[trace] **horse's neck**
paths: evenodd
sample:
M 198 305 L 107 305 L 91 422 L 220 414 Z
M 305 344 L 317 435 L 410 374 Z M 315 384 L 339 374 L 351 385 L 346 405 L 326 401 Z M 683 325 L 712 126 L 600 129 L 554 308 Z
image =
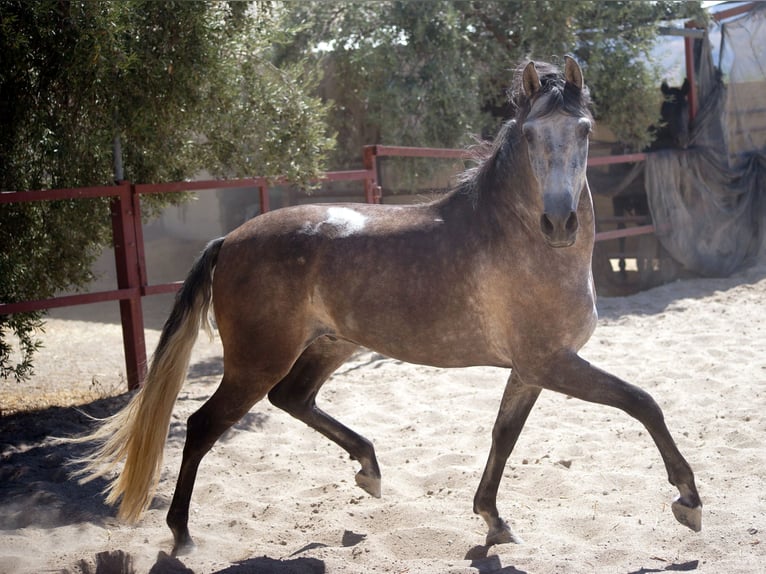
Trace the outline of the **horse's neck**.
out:
M 477 199 L 477 210 L 484 221 L 489 225 L 498 225 L 505 229 L 513 229 L 515 233 L 524 232 L 532 234 L 539 229 L 539 217 L 540 203 L 538 185 L 525 158 L 518 158 L 518 150 L 514 153 L 509 152 L 496 157 L 492 170 L 487 172 L 484 179 L 480 182 Z

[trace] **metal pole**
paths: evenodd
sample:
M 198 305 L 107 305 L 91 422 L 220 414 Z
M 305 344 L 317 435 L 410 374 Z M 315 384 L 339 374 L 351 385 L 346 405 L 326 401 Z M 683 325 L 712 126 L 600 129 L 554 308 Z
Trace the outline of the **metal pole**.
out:
M 685 45 L 685 55 L 686 73 L 689 84 L 688 102 L 689 104 L 689 122 L 693 121 L 696 117 L 698 104 L 696 80 L 694 62 L 694 38 L 686 36 L 684 39 Z
M 135 293 L 130 298 L 119 301 L 128 386 L 129 390 L 138 388 L 144 380 L 147 363 L 140 286 L 140 278 L 135 229 L 135 218 L 140 217 L 140 213 L 135 213 L 132 198 L 133 186 L 123 181 L 121 193 L 112 201 L 111 208 L 114 248 L 118 287 L 122 289 L 135 289 Z
M 116 184 L 124 180 L 124 175 L 122 155 L 121 142 L 119 133 L 115 133 L 113 141 L 113 158 L 114 180 Z
M 145 285 L 145 269 L 143 265 L 143 238 L 141 224 L 140 202 L 134 186 L 125 182 L 120 135 L 116 132 L 113 141 L 114 182 L 124 188 L 120 195 L 112 200 L 111 209 L 114 254 L 119 289 L 135 289 L 136 293 L 128 299 L 123 299 L 119 301 L 128 390 L 137 389 L 143 382 L 146 374 L 147 362 L 140 286 Z
M 368 203 L 381 203 L 381 190 L 378 177 L 376 155 L 377 157 L 377 146 L 373 145 L 363 146 L 363 160 L 364 168 L 369 173 L 365 181 L 365 201 Z

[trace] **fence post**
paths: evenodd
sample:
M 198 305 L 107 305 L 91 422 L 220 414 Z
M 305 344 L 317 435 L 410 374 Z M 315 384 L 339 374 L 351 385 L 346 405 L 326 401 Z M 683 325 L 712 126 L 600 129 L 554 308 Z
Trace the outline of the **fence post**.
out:
M 118 288 L 132 290 L 128 299 L 121 299 L 119 303 L 123 336 L 123 342 L 129 391 L 138 388 L 143 382 L 146 372 L 146 351 L 141 299 L 141 284 L 136 233 L 136 218 L 140 220 L 140 209 L 137 209 L 138 201 L 134 199 L 135 187 L 127 182 L 120 182 L 120 194 L 111 201 L 111 215 L 116 269 Z
M 368 171 L 368 175 L 365 181 L 365 199 L 367 203 L 381 203 L 381 188 L 378 182 L 377 165 L 376 157 L 377 155 L 377 149 L 375 145 L 368 145 L 363 147 L 363 161 L 364 169 Z
M 698 103 L 697 88 L 696 84 L 694 60 L 694 38 L 685 35 L 684 39 L 685 47 L 685 57 L 686 73 L 689 84 L 689 92 L 687 97 L 689 108 L 689 116 L 688 121 L 691 122 L 696 118 Z
M 260 213 L 263 214 L 270 210 L 269 195 L 268 188 L 265 183 L 258 186 L 259 192 L 260 209 Z

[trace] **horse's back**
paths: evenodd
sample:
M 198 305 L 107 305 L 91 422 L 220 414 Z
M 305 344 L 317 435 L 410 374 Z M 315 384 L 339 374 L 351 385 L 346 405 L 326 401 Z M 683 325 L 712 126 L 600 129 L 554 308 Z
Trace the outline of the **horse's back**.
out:
M 324 334 L 346 339 L 407 361 L 452 366 L 467 364 L 456 347 L 479 357 L 481 363 L 496 362 L 489 354 L 479 294 L 477 266 L 481 258 L 468 251 L 465 237 L 456 237 L 436 204 L 413 206 L 373 206 L 362 204 L 319 204 L 279 210 L 255 218 L 227 236 L 216 267 L 214 290 L 216 317 L 224 339 L 226 330 L 235 333 L 258 331 L 259 337 L 272 332 L 277 324 L 308 339 Z

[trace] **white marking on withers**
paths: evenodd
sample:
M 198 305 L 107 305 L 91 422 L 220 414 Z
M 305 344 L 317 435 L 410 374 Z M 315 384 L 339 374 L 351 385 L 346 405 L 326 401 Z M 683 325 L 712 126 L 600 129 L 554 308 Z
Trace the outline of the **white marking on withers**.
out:
M 364 229 L 367 217 L 352 209 L 344 207 L 330 207 L 327 212 L 328 217 L 325 223 L 333 226 L 337 228 L 339 236 L 345 236 L 353 234 Z
M 310 234 L 317 234 L 323 232 L 336 237 L 346 237 L 354 234 L 364 229 L 368 217 L 350 208 L 344 207 L 329 207 L 327 210 L 327 215 L 326 219 L 314 225 L 308 225 L 304 226 L 303 231 Z

